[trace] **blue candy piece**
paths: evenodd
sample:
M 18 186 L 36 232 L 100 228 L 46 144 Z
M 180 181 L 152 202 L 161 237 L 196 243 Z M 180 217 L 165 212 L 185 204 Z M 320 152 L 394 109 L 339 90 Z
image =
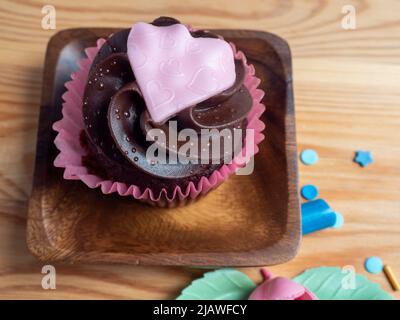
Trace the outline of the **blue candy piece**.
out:
M 333 228 L 334 228 L 338 229 L 342 227 L 344 223 L 344 218 L 340 213 L 336 212 L 335 215 L 336 213 L 336 222 L 334 226 L 333 224 Z
M 356 151 L 355 156 L 353 160 L 360 165 L 360 166 L 365 167 L 372 163 L 373 163 L 371 152 L 359 150 L 360 151 Z
M 319 158 L 317 152 L 311 149 L 306 149 L 301 152 L 300 157 L 301 161 L 306 165 L 312 165 L 318 162 Z
M 306 202 L 301 205 L 302 223 L 302 234 L 305 235 L 323 229 L 332 227 L 336 224 L 337 220 L 337 215 L 323 199 L 317 199 L 317 200 Z
M 382 260 L 378 257 L 373 256 L 366 259 L 364 265 L 365 268 L 369 273 L 376 274 L 382 271 L 383 269 L 383 264 Z
M 313 185 L 306 185 L 302 187 L 301 192 L 302 197 L 307 200 L 311 200 L 315 199 L 318 195 L 318 189 Z

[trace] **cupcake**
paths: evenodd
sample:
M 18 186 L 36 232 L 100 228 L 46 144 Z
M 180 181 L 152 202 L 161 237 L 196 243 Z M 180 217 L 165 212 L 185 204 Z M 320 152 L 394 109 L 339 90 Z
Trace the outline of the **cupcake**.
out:
M 80 70 L 71 76 L 72 80 L 66 83 L 67 91 L 63 96 L 63 118 L 52 126 L 58 133 L 55 143 L 60 152 L 55 161 L 55 166 L 64 168 L 64 179 L 81 180 L 91 188 L 100 187 L 104 194 L 116 192 L 122 196 L 129 196 L 154 205 L 171 207 L 192 202 L 218 186 L 239 168 L 245 165 L 257 151 L 257 145 L 263 138 L 264 125 L 259 118 L 264 110 L 261 100 L 264 94 L 258 87 L 260 80 L 254 76 L 254 67 L 248 64 L 243 53 L 236 50 L 234 45 L 225 41 L 221 36 L 204 30 L 196 30 L 170 17 L 160 17 L 149 24 L 141 22 L 134 24 L 131 29 L 124 29 L 98 41 L 97 46 L 86 50 L 87 57 L 78 63 Z

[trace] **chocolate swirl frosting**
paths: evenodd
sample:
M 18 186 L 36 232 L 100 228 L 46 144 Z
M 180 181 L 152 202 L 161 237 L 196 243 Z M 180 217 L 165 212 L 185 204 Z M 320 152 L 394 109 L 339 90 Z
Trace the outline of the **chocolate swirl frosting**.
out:
M 130 29 L 125 29 L 110 36 L 98 52 L 92 64 L 84 93 L 83 112 L 85 131 L 82 137 L 82 142 L 89 152 L 88 156 L 84 157 L 84 162 L 94 173 L 115 181 L 119 181 L 144 187 L 150 187 L 155 191 L 165 188 L 168 192 L 172 192 L 177 182 L 183 186 L 191 181 L 196 182 L 203 176 L 208 176 L 223 164 L 204 164 L 182 163 L 170 164 L 159 164 L 146 158 L 146 150 L 152 142 L 161 143 L 155 138 L 151 141 L 147 141 L 145 137 L 151 138 L 152 129 L 157 129 L 163 131 L 167 138 L 161 147 L 165 148 L 168 156 L 179 151 L 180 146 L 186 142 L 178 142 L 176 146 L 168 143 L 170 134 L 177 134 L 171 130 L 192 129 L 197 135 L 201 135 L 201 129 L 240 129 L 246 127 L 246 117 L 252 106 L 252 98 L 243 83 L 245 75 L 245 68 L 242 60 L 235 60 L 236 79 L 232 87 L 196 105 L 181 111 L 170 120 L 176 120 L 177 128 L 171 129 L 168 121 L 162 124 L 155 124 L 150 117 L 130 65 L 127 54 L 127 40 Z M 151 23 L 160 27 L 180 23 L 177 19 L 166 17 L 160 17 Z M 190 31 L 192 37 L 206 37 L 219 38 L 215 34 L 202 30 Z M 223 158 L 223 147 L 219 157 Z

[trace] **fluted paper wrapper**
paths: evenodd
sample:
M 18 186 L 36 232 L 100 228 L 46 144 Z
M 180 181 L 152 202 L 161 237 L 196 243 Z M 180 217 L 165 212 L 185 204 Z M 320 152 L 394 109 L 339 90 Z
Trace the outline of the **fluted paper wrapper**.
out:
M 88 153 L 80 142 L 80 134 L 84 128 L 84 124 L 82 112 L 82 104 L 85 87 L 91 65 L 98 51 L 105 41 L 104 39 L 98 39 L 96 47 L 90 47 L 85 50 L 87 58 L 81 59 L 78 63 L 79 70 L 71 75 L 71 80 L 65 83 L 67 90 L 63 96 L 62 119 L 53 124 L 53 129 L 58 132 L 54 142 L 60 152 L 53 163 L 57 167 L 64 168 L 63 179 L 72 180 L 80 180 L 90 188 L 100 188 L 103 194 L 117 193 L 122 196 L 129 196 L 156 206 L 167 207 L 172 207 L 186 204 L 196 200 L 218 186 L 241 167 L 259 150 L 257 146 L 264 138 L 262 132 L 266 125 L 259 118 L 265 110 L 265 106 L 261 102 L 265 92 L 257 88 L 261 81 L 255 75 L 255 68 L 247 63 L 245 55 L 231 44 L 236 58 L 244 60 L 246 74 L 244 82 L 252 97 L 253 103 L 247 119 L 248 123 L 247 129 L 254 129 L 254 137 L 253 141 L 246 140 L 241 154 L 235 157 L 232 163 L 223 165 L 208 177 L 203 176 L 197 184 L 191 182 L 183 190 L 179 185 L 175 188 L 172 197 L 168 197 L 166 190 L 156 193 L 149 188 L 142 190 L 137 186 L 115 181 L 108 180 L 89 173 L 88 169 L 82 164 L 82 157 Z M 252 143 L 254 148 L 246 148 L 246 144 Z

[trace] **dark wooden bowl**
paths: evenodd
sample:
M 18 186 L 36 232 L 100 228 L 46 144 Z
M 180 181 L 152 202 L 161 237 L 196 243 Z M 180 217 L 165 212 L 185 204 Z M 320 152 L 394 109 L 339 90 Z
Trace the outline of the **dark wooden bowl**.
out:
M 35 256 L 44 261 L 127 263 L 145 265 L 247 266 L 257 266 L 284 263 L 295 256 L 300 240 L 300 214 L 297 183 L 297 158 L 290 50 L 286 42 L 277 36 L 265 32 L 234 30 L 215 30 L 229 41 L 233 41 L 255 66 L 257 76 L 262 79 L 261 87 L 266 93 L 264 100 L 267 109 L 263 117 L 266 139 L 260 144 L 260 152 L 256 155 L 254 174 L 247 176 L 234 176 L 208 195 L 191 205 L 172 209 L 155 208 L 138 202 L 131 198 L 102 194 L 99 189 L 93 191 L 79 181 L 67 181 L 62 178 L 63 170 L 54 167 L 53 162 L 58 152 L 53 143 L 56 134 L 51 128 L 52 123 L 61 118 L 62 95 L 65 91 L 64 84 L 76 68 L 76 61 L 84 56 L 83 49 L 95 45 L 96 38 L 106 37 L 116 29 L 72 29 L 59 32 L 49 42 L 46 55 L 33 188 L 29 206 L 27 237 L 28 247 Z

